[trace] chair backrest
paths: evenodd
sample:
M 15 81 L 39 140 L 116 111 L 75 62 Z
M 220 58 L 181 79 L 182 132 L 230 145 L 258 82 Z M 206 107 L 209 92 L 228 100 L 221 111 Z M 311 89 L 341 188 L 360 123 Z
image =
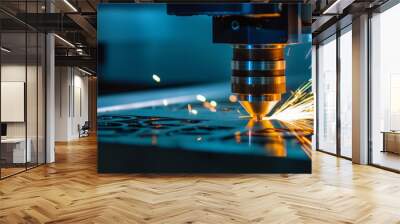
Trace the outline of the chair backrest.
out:
M 89 121 L 85 121 L 84 125 L 81 127 L 84 128 L 89 129 L 90 128 L 90 124 Z

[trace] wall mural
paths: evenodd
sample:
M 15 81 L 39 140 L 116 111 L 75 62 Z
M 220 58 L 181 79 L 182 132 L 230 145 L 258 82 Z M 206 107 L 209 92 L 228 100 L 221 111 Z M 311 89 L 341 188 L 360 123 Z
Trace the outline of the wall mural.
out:
M 98 172 L 103 173 L 123 172 L 138 173 L 311 173 L 311 137 L 313 133 L 314 100 L 310 84 L 311 72 L 311 9 L 308 5 L 236 4 L 101 4 L 98 9 L 98 75 L 99 85 L 98 108 Z

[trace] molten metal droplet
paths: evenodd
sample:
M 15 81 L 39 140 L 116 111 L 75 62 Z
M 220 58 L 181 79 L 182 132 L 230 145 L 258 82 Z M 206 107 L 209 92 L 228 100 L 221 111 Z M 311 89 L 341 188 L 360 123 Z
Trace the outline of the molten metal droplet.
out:
M 262 120 L 274 107 L 277 103 L 279 101 L 257 101 L 253 102 L 245 101 L 240 101 L 240 103 L 250 116 L 258 120 Z

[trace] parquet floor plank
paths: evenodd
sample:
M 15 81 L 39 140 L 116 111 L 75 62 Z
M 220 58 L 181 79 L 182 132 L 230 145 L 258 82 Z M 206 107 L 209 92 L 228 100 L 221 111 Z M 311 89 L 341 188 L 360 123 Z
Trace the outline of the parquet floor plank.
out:
M 56 163 L 42 166 L 10 178 L 0 181 L 0 223 L 149 223 L 153 224 L 166 223 L 305 223 L 400 223 L 400 175 L 368 166 L 355 165 L 348 161 L 318 152 L 313 152 L 313 174 L 309 175 L 232 175 L 154 175 L 112 174 L 96 174 L 96 138 L 90 137 L 73 142 L 56 144 Z

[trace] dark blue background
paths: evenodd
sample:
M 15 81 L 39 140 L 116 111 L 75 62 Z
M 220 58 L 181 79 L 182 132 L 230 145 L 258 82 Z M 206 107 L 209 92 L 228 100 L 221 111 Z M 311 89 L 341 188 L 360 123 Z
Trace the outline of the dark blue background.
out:
M 212 18 L 208 16 L 198 16 L 180 17 L 166 14 L 166 4 L 100 4 L 98 8 L 98 28 L 99 62 L 98 66 L 100 94 L 118 92 L 128 86 L 130 90 L 200 84 L 215 82 L 229 82 L 231 74 L 230 66 L 232 54 L 231 46 L 227 44 L 212 44 Z M 288 89 L 294 89 L 311 77 L 311 34 L 303 35 L 304 43 L 286 47 L 287 73 L 287 81 Z M 153 73 L 161 76 L 161 83 L 155 83 L 152 77 Z M 105 87 L 113 91 L 105 91 Z

